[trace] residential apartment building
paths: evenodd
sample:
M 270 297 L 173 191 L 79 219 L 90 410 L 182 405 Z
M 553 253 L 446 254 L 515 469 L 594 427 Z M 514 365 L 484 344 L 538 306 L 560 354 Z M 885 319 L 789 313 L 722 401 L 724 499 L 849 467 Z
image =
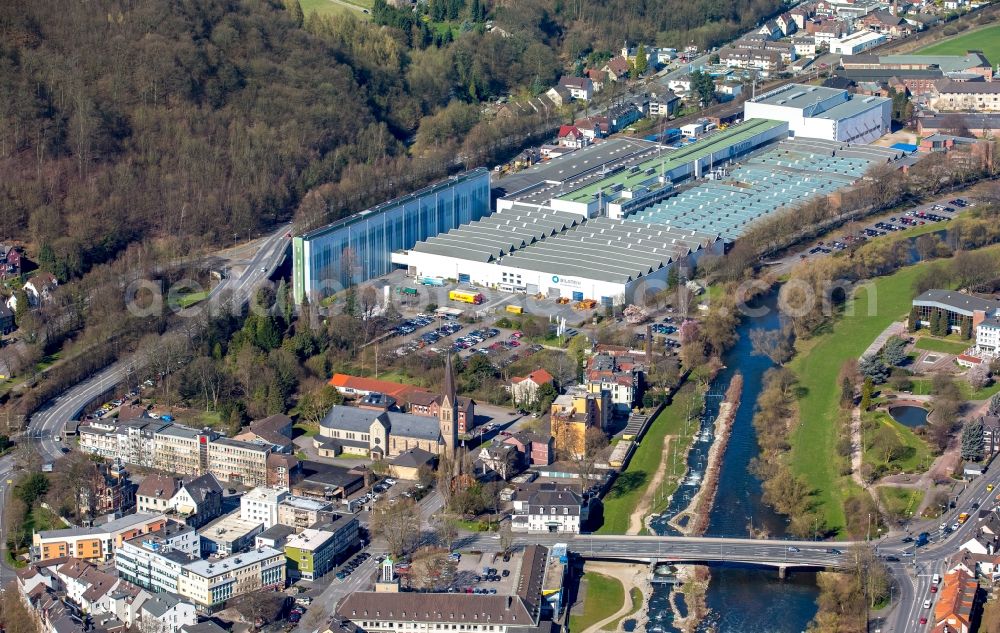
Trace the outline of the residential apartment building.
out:
M 252 486 L 266 484 L 269 478 L 268 459 L 274 447 L 271 443 L 246 442 L 220 437 L 210 429 L 199 430 L 177 424 L 151 420 L 140 419 L 113 426 L 106 423 L 94 423 L 80 427 L 80 447 L 82 451 L 109 459 L 120 459 L 123 463 L 143 466 L 188 477 L 199 477 L 207 473 L 213 474 L 218 481 L 240 483 Z M 272 462 L 287 471 L 288 461 Z
M 607 354 L 596 354 L 589 359 L 586 374 L 588 392 L 595 394 L 607 393 L 613 408 L 618 412 L 627 414 L 634 404 L 638 386 L 639 375 L 637 371 L 620 367 L 615 357 Z
M 203 555 L 215 554 L 222 555 L 231 555 L 252 548 L 255 543 L 255 537 L 264 530 L 264 524 L 259 521 L 243 519 L 238 511 L 234 511 L 211 522 L 199 529 L 199 535 L 201 539 L 201 550 Z
M 605 392 L 597 394 L 588 392 L 586 387 L 578 385 L 568 390 L 566 394 L 558 396 L 552 404 L 550 415 L 551 434 L 553 438 L 553 447 L 557 455 L 583 455 L 585 451 L 586 430 L 590 428 L 606 429 L 610 416 L 611 404 L 609 394 Z
M 225 438 L 220 438 L 208 444 L 208 466 L 207 470 L 223 481 L 239 483 L 250 486 L 266 485 L 268 479 L 267 470 L 267 458 L 270 451 L 269 447 L 241 442 Z
M 262 523 L 265 530 L 279 523 L 278 506 L 285 498 L 290 496 L 288 490 L 260 486 L 243 495 L 240 500 L 240 510 L 239 515 L 242 520 L 250 522 Z
M 168 521 L 164 528 L 148 534 L 125 541 L 115 554 L 115 568 L 120 577 L 141 587 L 154 592 L 177 592 L 177 580 L 184 565 L 198 559 L 200 555 L 200 538 L 193 528 L 173 521 Z
M 159 593 L 144 601 L 140 607 L 141 631 L 151 633 L 179 633 L 183 628 L 197 625 L 198 618 L 195 606 L 175 595 L 168 593 Z
M 195 561 L 184 566 L 178 579 L 178 594 L 192 600 L 203 611 L 211 611 L 223 605 L 229 599 L 261 589 L 284 588 L 286 561 L 284 552 L 267 547 L 261 547 L 244 553 L 219 559 L 210 559 Z
M 1000 112 L 1000 81 L 955 81 L 946 79 L 939 82 L 936 86 L 937 96 L 931 100 L 931 106 L 940 111 L 987 112 Z
M 318 529 L 307 529 L 288 537 L 285 544 L 284 550 L 287 560 L 288 576 L 293 579 L 315 580 L 323 576 L 336 565 L 336 540 L 334 532 Z
M 301 529 L 309 528 L 317 523 L 330 517 L 333 510 L 333 504 L 328 501 L 288 495 L 277 506 L 277 523 L 283 525 Z
M 155 444 L 155 451 L 154 466 L 157 470 L 176 473 L 183 476 L 197 476 L 206 471 L 208 442 L 215 440 L 216 435 L 210 431 L 204 432 L 177 424 L 172 424 L 156 432 L 154 440 Z
M 111 560 L 114 550 L 126 540 L 161 529 L 165 526 L 167 519 L 161 514 L 134 514 L 94 527 L 82 527 L 34 532 L 32 543 L 32 560 L 39 561 L 68 557 L 105 562 Z

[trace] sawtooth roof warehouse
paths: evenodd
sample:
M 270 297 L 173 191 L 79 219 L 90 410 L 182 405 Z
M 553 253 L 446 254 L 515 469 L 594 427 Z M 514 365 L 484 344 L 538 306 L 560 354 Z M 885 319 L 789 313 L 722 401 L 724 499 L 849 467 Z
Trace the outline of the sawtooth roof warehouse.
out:
M 890 163 L 904 156 L 900 150 L 866 145 L 888 131 L 891 101 L 880 97 L 857 97 L 844 90 L 792 84 L 745 103 L 744 122 L 670 146 L 628 138 L 613 138 L 492 181 L 484 168 L 464 174 L 294 239 L 293 254 L 295 300 L 318 299 L 336 289 L 322 287 L 325 280 L 356 284 L 404 266 L 411 277 L 445 279 L 504 291 L 599 301 L 604 304 L 643 303 L 648 294 L 664 289 L 671 267 L 695 264 L 707 254 L 718 254 L 757 220 L 812 198 L 828 195 L 859 180 L 872 165 Z M 490 214 L 489 190 L 496 196 L 496 211 Z
M 655 293 L 666 288 L 669 267 L 681 262 L 695 263 L 706 253 L 722 254 L 723 243 L 717 235 L 685 229 L 605 218 L 587 219 L 580 215 L 516 202 L 510 208 L 418 244 L 408 251 L 393 253 L 392 262 L 407 266 L 409 274 L 453 279 L 508 291 L 522 291 L 532 294 L 543 293 L 552 297 L 593 298 L 605 304 L 639 301 L 645 292 Z

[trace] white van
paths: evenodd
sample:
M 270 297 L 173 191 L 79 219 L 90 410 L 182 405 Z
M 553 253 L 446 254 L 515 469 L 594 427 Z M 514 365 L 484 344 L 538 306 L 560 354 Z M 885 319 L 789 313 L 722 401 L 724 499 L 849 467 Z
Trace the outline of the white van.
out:
M 935 573 L 932 578 L 932 584 L 936 586 L 937 585 L 938 585 L 940 581 L 940 575 Z

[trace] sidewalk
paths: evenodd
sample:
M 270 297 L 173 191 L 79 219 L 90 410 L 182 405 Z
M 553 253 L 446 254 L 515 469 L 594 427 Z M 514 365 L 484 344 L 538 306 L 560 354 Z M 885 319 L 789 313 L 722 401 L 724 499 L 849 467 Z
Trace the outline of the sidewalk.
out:
M 905 325 L 901 322 L 894 322 L 887 327 L 868 347 L 859 357 L 859 361 L 866 356 L 876 354 L 879 352 L 889 338 L 894 335 L 903 335 L 905 332 Z

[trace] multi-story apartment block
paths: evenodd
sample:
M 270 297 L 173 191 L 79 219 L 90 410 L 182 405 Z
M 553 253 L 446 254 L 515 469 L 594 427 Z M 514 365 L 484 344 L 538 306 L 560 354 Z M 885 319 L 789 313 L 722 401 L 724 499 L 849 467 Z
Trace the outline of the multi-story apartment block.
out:
M 177 580 L 184 565 L 195 560 L 200 553 L 200 538 L 193 528 L 173 521 L 169 521 L 162 529 L 124 542 L 115 552 L 115 568 L 121 578 L 154 592 L 177 592 Z
M 328 519 L 333 515 L 332 510 L 333 504 L 327 501 L 319 500 L 296 496 L 287 496 L 277 505 L 277 523 L 298 529 L 303 529 L 311 527 L 322 520 Z
M 221 606 L 228 600 L 234 597 L 262 589 L 283 588 L 285 583 L 285 573 L 286 559 L 284 553 L 268 547 L 262 547 L 244 553 L 223 558 L 194 561 L 184 566 L 178 579 L 178 594 L 190 599 L 203 611 L 211 611 Z
M 190 477 L 198 477 L 211 472 L 219 481 L 241 483 L 252 486 L 267 484 L 268 478 L 269 458 L 274 446 L 222 438 L 210 430 L 199 430 L 181 425 L 153 420 L 139 419 L 115 426 L 100 422 L 80 427 L 80 447 L 82 451 L 109 459 L 120 459 L 123 463 L 143 466 Z M 282 471 L 283 478 L 287 479 L 289 470 L 295 466 L 289 459 L 269 462 Z
M 63 557 L 71 557 L 85 560 L 110 561 L 114 550 L 125 541 L 164 528 L 167 519 L 161 514 L 134 514 L 95 527 L 75 528 L 42 531 L 33 533 L 32 558 L 38 562 Z
M 288 537 L 284 549 L 287 560 L 289 577 L 310 580 L 319 579 L 334 567 L 337 551 L 335 534 L 331 531 L 312 529 L 307 529 Z
M 279 504 L 289 495 L 289 491 L 265 486 L 260 486 L 243 495 L 240 500 L 240 518 L 245 521 L 264 524 L 264 529 L 268 529 L 279 522 Z
M 221 438 L 209 443 L 207 447 L 207 471 L 212 473 L 220 480 L 240 483 L 250 486 L 258 486 L 267 484 L 267 457 L 271 451 L 269 447 L 239 441 L 225 438 Z
M 173 424 L 162 429 L 155 434 L 155 468 L 162 471 L 175 473 L 188 476 L 197 476 L 208 470 L 208 446 L 217 437 L 210 431 L 204 432 L 177 424 Z

